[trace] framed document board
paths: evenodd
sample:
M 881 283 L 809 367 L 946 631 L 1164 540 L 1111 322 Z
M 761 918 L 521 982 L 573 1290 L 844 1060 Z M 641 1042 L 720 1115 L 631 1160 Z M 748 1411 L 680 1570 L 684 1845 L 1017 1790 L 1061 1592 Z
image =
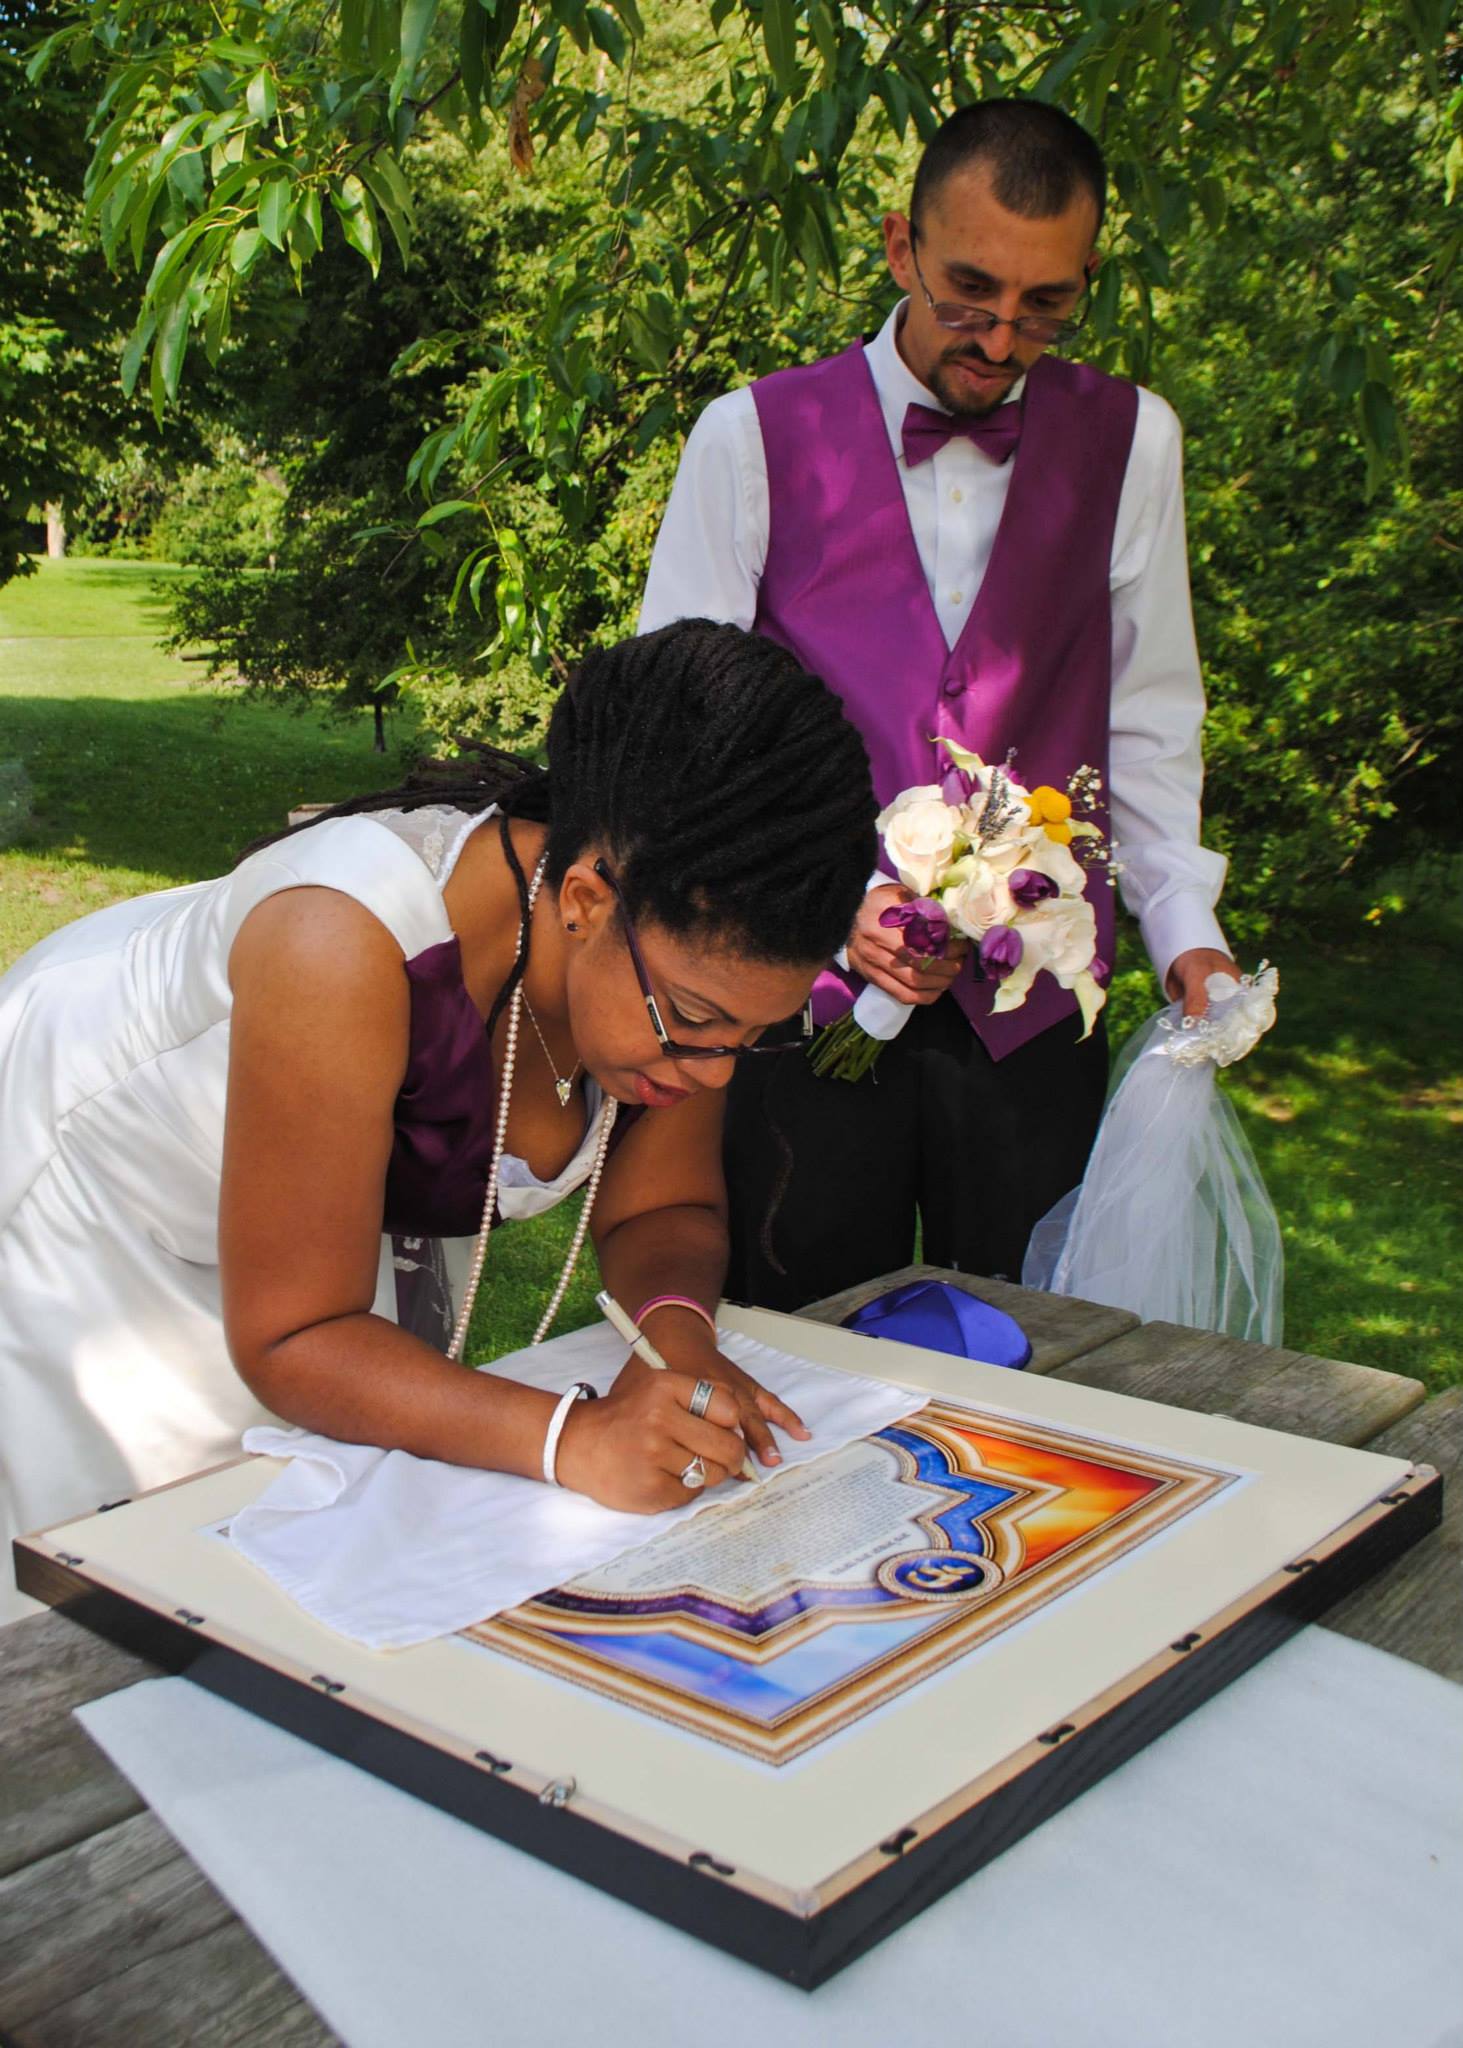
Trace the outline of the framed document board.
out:
M 279 1468 L 248 1458 L 16 1543 L 20 1587 L 217 1692 L 525 1850 L 796 1984 L 814 1988 L 1146 1744 L 1439 1521 L 1442 1481 L 1427 1468 L 752 1310 L 724 1310 L 722 1323 L 788 1352 L 920 1389 L 929 1405 L 871 1439 L 745 1490 L 606 1567 L 467 1631 L 402 1651 L 370 1651 L 313 1621 L 217 1533 Z

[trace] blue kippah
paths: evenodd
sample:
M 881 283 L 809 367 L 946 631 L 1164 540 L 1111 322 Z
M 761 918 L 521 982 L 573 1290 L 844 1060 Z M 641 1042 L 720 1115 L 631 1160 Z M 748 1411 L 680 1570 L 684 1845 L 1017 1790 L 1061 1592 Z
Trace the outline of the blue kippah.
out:
M 1024 1368 L 1032 1357 L 1031 1344 L 1015 1319 L 949 1282 L 928 1280 L 907 1284 L 875 1298 L 844 1319 L 843 1326 L 870 1337 L 882 1337 L 1014 1369 Z

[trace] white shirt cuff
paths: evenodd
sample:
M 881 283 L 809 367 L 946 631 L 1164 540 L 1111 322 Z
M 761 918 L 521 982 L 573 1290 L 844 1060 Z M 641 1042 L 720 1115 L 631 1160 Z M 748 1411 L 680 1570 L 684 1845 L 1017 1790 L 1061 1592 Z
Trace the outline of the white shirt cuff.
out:
M 1174 960 L 1182 953 L 1195 948 L 1213 949 L 1228 955 L 1230 950 L 1206 891 L 1186 887 L 1165 894 L 1147 906 L 1139 918 L 1139 929 L 1162 988 Z

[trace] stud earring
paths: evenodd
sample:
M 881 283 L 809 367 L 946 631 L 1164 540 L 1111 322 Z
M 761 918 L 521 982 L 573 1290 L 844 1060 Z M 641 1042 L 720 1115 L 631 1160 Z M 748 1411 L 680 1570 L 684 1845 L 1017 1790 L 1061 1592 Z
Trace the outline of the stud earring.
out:
M 576 933 L 579 929 L 578 923 L 573 921 L 567 921 L 565 927 L 566 933 Z

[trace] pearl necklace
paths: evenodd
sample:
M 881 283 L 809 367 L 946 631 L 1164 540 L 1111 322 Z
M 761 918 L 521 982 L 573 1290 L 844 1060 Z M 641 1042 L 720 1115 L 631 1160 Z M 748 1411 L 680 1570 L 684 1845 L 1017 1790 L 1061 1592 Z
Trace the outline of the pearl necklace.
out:
M 482 1218 L 463 1301 L 446 1356 L 460 1361 L 483 1271 L 497 1200 L 500 1170 L 505 1147 L 524 995 L 523 982 L 520 978 L 510 1004 L 500 1098 Z M 530 1342 L 540 1344 L 553 1322 L 572 1277 L 585 1239 L 619 1106 L 615 1098 L 605 1094 L 600 1111 L 594 1159 L 573 1240 L 547 1308 Z M 528 909 L 530 918 L 547 863 L 546 853 L 536 867 L 528 892 Z M 520 945 L 527 937 L 527 921 L 520 926 Z

